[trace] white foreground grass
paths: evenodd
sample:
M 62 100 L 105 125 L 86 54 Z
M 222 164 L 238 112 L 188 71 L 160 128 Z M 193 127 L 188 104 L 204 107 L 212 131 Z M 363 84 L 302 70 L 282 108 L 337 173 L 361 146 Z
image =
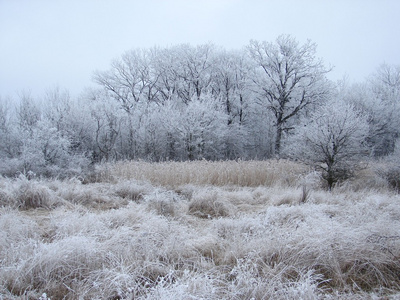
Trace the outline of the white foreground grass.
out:
M 116 164 L 102 167 L 93 177 L 97 182 L 84 184 L 78 179 L 63 181 L 28 180 L 22 177 L 14 180 L 0 178 L 0 299 L 118 299 L 400 299 L 400 197 L 386 187 L 385 183 L 370 170 L 365 170 L 353 181 L 329 193 L 319 187 L 318 175 L 304 166 L 284 161 L 263 162 L 202 162 L 153 164 L 141 162 Z

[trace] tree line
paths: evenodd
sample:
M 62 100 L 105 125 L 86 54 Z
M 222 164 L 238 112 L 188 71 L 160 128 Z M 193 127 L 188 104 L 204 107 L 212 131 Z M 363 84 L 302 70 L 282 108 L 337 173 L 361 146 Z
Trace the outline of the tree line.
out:
M 317 45 L 310 41 L 301 44 L 292 36 L 282 35 L 272 42 L 251 41 L 244 49 L 229 51 L 212 44 L 193 46 L 186 44 L 128 51 L 112 62 L 108 70 L 94 72 L 93 79 L 98 88 L 85 90 L 81 96 L 71 99 L 67 91 L 56 88 L 49 90 L 39 99 L 33 99 L 29 93 L 20 93 L 17 105 L 3 97 L 0 106 L 0 155 L 1 159 L 0 172 L 5 175 L 14 175 L 21 171 L 53 176 L 65 176 L 79 173 L 82 169 L 99 162 L 129 159 L 141 159 L 153 161 L 206 159 L 211 160 L 240 159 L 263 159 L 281 157 L 290 157 L 316 163 L 327 172 L 340 169 L 339 164 L 368 157 L 380 157 L 393 153 L 400 131 L 400 66 L 382 65 L 363 82 L 351 84 L 345 80 L 332 82 L 326 77 L 330 70 L 317 55 Z

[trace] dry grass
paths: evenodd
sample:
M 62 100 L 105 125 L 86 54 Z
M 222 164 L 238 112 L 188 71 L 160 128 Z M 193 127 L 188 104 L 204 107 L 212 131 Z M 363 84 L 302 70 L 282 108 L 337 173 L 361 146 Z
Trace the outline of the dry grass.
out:
M 0 190 L 0 207 L 6 207 L 11 205 L 13 201 L 11 195 L 10 195 L 6 192 L 8 191 Z
M 209 190 L 205 189 L 198 193 L 193 196 L 189 204 L 188 210 L 189 214 L 197 216 L 201 218 L 209 218 L 226 217 L 231 215 L 233 210 L 232 206 L 227 199 L 223 197 L 222 193 L 218 193 L 217 191 Z
M 144 197 L 144 200 L 147 206 L 147 209 L 154 212 L 159 215 L 167 217 L 177 217 L 181 210 L 182 202 L 181 197 L 172 191 L 157 191 Z
M 309 168 L 301 164 L 285 160 L 271 160 L 267 161 L 222 161 L 218 162 L 200 161 L 176 162 L 153 163 L 140 161 L 126 162 L 121 162 L 111 165 L 106 165 L 98 170 L 98 177 L 104 177 L 105 179 L 120 178 L 147 181 L 154 185 L 161 185 L 167 187 L 175 187 L 188 184 L 199 185 L 228 186 L 226 185 L 249 186 L 254 187 L 262 185 L 265 186 L 292 186 L 297 185 L 301 178 L 310 172 Z
M 318 186 L 318 173 L 305 173 L 307 168 L 284 161 L 267 162 L 203 162 L 152 164 L 132 163 L 137 169 L 132 173 L 118 173 L 109 166 L 108 171 L 95 183 L 82 184 L 80 180 L 48 181 L 0 178 L 1 203 L 0 214 L 0 299 L 38 299 L 45 293 L 51 299 L 273 299 L 398 299 L 400 295 L 400 196 L 392 191 L 368 170 L 364 170 L 353 181 L 329 193 Z M 375 182 L 375 186 L 362 188 L 362 181 Z M 242 175 L 228 174 L 226 170 L 237 172 L 242 169 Z M 200 170 L 211 172 L 212 176 L 201 174 Z M 169 178 L 175 171 L 180 175 L 175 178 Z M 268 173 L 262 184 L 256 184 Z
M 19 191 L 16 196 L 18 206 L 24 209 L 37 208 L 43 208 L 50 209 L 53 203 L 49 190 L 46 187 L 31 183 L 32 182 L 29 182 L 21 184 Z

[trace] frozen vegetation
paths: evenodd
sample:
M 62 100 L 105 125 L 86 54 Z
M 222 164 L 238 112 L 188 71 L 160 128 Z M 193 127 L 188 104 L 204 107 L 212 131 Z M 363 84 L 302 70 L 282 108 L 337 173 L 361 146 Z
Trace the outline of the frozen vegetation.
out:
M 336 186 L 330 193 L 324 188 L 321 174 L 304 165 L 283 160 L 271 161 L 182 162 L 156 163 L 130 162 L 102 165 L 91 176 L 60 180 L 48 180 L 23 176 L 16 179 L 0 178 L 0 299 L 153 299 L 400 299 L 400 197 L 384 175 L 385 165 L 370 164 L 368 168 L 358 171 L 351 180 Z
M 70 97 L 68 90 L 55 87 L 35 97 L 28 92 L 21 92 L 16 99 L 0 94 L 0 175 L 11 177 L 30 171 L 39 176 L 66 178 L 80 175 L 98 163 L 132 160 L 158 161 L 227 160 L 264 160 L 274 158 L 289 158 L 305 162 L 324 171 L 323 177 L 331 187 L 338 181 L 351 176 L 359 161 L 392 155 L 400 145 L 400 65 L 381 65 L 364 82 L 352 83 L 344 79 L 337 82 L 329 81 L 326 76 L 330 70 L 317 55 L 317 45 L 311 42 L 299 43 L 294 37 L 283 35 L 271 42 L 252 41 L 241 50 L 227 50 L 212 44 L 193 46 L 187 44 L 131 50 L 112 61 L 108 69 L 95 72 L 93 77 L 96 87 L 84 90 L 79 96 Z
M 71 98 L 68 91 L 56 87 L 35 98 L 28 92 L 20 92 L 18 99 L 0 96 L 0 299 L 332 299 L 400 299 L 400 66 L 382 65 L 363 82 L 350 84 L 346 79 L 333 83 L 325 77 L 330 70 L 317 55 L 315 43 L 308 41 L 302 44 L 291 36 L 282 35 L 272 42 L 251 41 L 243 50 L 226 50 L 211 44 L 193 46 L 186 44 L 128 51 L 113 61 L 108 69 L 95 72 L 93 78 L 98 87 L 85 90 L 79 97 Z

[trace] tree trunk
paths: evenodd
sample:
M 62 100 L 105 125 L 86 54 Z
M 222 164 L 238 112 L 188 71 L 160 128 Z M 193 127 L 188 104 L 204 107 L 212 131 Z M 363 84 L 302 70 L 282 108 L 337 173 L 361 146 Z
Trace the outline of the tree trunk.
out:
M 275 147 L 274 151 L 274 155 L 278 158 L 280 157 L 281 146 L 282 132 L 282 123 L 279 121 L 278 120 L 276 127 Z

